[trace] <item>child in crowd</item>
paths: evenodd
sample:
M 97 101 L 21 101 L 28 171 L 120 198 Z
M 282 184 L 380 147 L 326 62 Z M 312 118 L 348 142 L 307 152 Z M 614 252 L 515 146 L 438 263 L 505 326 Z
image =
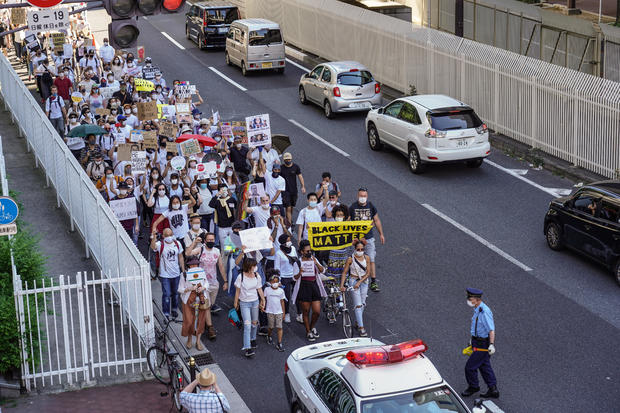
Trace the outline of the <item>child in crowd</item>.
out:
M 273 344 L 273 340 L 271 336 L 274 328 L 277 328 L 277 337 L 278 341 L 276 347 L 278 351 L 283 352 L 284 348 L 282 343 L 283 333 L 282 324 L 285 311 L 285 299 L 286 301 L 284 290 L 280 288 L 279 271 L 275 269 L 267 269 L 267 278 L 269 281 L 269 285 L 265 287 L 264 292 L 266 303 L 265 311 L 268 319 L 268 327 L 267 340 L 268 344 Z

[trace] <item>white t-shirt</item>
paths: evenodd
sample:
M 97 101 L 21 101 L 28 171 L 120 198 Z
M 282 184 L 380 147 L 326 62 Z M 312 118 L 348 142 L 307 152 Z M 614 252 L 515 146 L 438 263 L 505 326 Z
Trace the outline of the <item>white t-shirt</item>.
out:
M 279 190 L 281 192 L 273 203 L 274 204 L 282 204 L 282 197 L 281 193 L 285 191 L 286 185 L 286 181 L 282 176 L 278 176 L 278 178 L 273 178 L 271 174 L 265 174 L 265 192 L 270 198 L 271 201 L 276 194 Z
M 264 289 L 264 293 L 266 301 L 266 305 L 265 312 L 271 314 L 283 314 L 281 300 L 285 298 L 285 294 L 283 289 L 279 287 L 274 290 L 270 285 Z
M 258 296 L 257 289 L 262 287 L 262 280 L 259 274 L 256 272 L 255 277 L 250 277 L 239 274 L 235 281 L 235 287 L 240 290 L 239 296 L 239 300 L 243 302 L 252 302 L 258 300 Z
M 250 208 L 247 208 L 251 210 L 251 214 L 254 216 L 256 227 L 263 227 L 267 226 L 267 221 L 270 216 L 270 208 L 264 209 L 261 207 L 248 207 Z
M 178 239 L 183 239 L 189 231 L 188 219 L 187 214 L 187 205 L 181 205 L 181 208 L 177 210 L 170 210 L 164 211 L 162 215 L 168 218 L 169 223 L 174 235 Z
M 170 201 L 169 198 L 165 195 L 162 197 L 160 197 L 157 192 L 154 196 L 154 213 L 157 214 L 162 214 L 168 210 Z
M 286 254 L 281 249 L 276 252 L 275 257 L 274 264 L 274 268 L 279 270 L 282 278 L 290 278 L 299 273 L 299 267 L 297 263 L 291 265 L 289 260 Z M 291 248 L 290 257 L 298 256 L 297 255 L 295 248 Z
M 277 152 L 273 149 L 268 151 L 264 150 L 262 152 L 262 157 L 265 163 L 267 171 L 271 174 L 273 163 L 279 160 L 279 156 Z M 252 152 L 251 159 L 255 162 L 257 162 L 259 158 L 259 153 L 258 149 Z
M 308 222 L 322 222 L 321 217 L 323 213 L 322 208 L 323 210 L 322 204 L 317 204 L 317 207 L 310 209 L 307 207 L 301 210 L 296 221 L 296 225 L 304 225 L 303 230 L 302 239 L 308 239 L 307 226 Z
M 202 189 L 200 186 L 198 189 L 202 202 L 197 212 L 197 213 L 201 215 L 206 215 L 214 213 L 214 209 L 209 206 L 209 202 L 210 202 L 212 198 L 212 194 L 210 188 Z
M 160 258 L 159 275 L 163 278 L 177 278 L 181 273 L 178 257 L 182 252 L 182 246 L 178 241 L 174 241 L 171 243 L 164 242 L 164 246 Z M 155 245 L 157 254 L 161 251 L 161 241 L 157 241 Z

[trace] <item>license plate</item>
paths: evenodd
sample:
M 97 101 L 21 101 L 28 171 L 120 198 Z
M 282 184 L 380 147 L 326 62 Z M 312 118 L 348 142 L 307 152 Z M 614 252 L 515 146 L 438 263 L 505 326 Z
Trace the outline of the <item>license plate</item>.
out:
M 459 147 L 464 147 L 468 146 L 468 140 L 465 138 L 461 139 L 457 139 L 456 142 L 456 146 Z
M 227 33 L 228 32 L 228 28 L 219 28 L 218 31 L 218 33 L 223 34 L 223 33 Z
M 372 105 L 368 102 L 356 102 L 350 104 L 349 107 L 354 108 L 370 108 L 371 106 Z
M 272 62 L 265 62 L 267 63 L 262 63 L 262 68 L 271 68 L 272 66 Z

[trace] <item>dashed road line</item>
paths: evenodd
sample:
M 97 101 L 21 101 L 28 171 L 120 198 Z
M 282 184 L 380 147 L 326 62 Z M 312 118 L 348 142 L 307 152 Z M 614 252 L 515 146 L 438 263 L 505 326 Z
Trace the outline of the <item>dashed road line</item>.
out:
M 176 46 L 180 49 L 185 51 L 185 47 L 179 43 L 167 33 L 162 31 L 161 34 L 169 40 Z
M 336 146 L 326 140 L 307 128 L 298 122 L 293 119 L 288 119 L 291 123 L 303 130 L 311 136 L 323 143 L 335 151 L 346 157 L 350 157 L 350 155 Z
M 210 66 L 209 69 L 222 78 L 231 84 L 246 93 L 247 89 L 227 76 L 225 75 L 221 72 L 213 67 Z

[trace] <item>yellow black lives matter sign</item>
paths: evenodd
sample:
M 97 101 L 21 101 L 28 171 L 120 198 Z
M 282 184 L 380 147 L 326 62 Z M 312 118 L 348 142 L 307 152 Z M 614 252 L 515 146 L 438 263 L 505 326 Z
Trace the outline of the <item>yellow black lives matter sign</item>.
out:
M 308 223 L 308 233 L 309 241 L 313 250 L 328 250 L 345 248 L 351 245 L 354 239 L 361 238 L 372 229 L 372 221 L 368 220 L 366 221 L 321 222 Z

